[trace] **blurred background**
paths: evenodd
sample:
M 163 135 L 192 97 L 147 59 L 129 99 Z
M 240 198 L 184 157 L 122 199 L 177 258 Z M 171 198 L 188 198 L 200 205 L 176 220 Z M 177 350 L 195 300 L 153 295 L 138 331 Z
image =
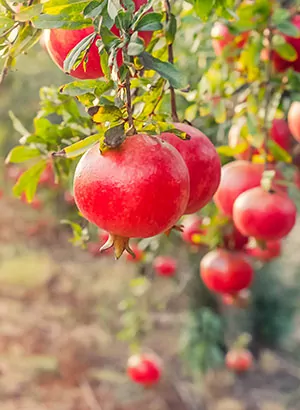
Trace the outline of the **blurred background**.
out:
M 0 391 L 1 410 L 138 410 L 268 410 L 299 409 L 300 395 L 300 254 L 300 222 L 283 244 L 282 256 L 267 264 L 257 263 L 251 303 L 247 310 L 220 303 L 206 291 L 199 277 L 199 261 L 206 250 L 205 246 L 192 246 L 184 241 L 180 233 L 172 233 L 170 238 L 160 238 L 149 243 L 140 243 L 141 252 L 150 246 L 150 252 L 135 262 L 125 257 L 116 262 L 111 254 L 99 254 L 98 250 L 104 234 L 89 226 L 76 237 L 76 227 L 60 223 L 63 218 L 76 221 L 77 215 L 68 181 L 62 188 L 56 184 L 51 173 L 39 190 L 37 198 L 31 205 L 12 196 L 11 189 L 19 169 L 4 166 L 4 159 L 11 148 L 16 145 L 24 128 L 32 132 L 34 118 L 39 108 L 40 87 L 58 87 L 69 81 L 69 77 L 56 68 L 41 45 L 37 44 L 28 54 L 20 57 L 15 68 L 1 85 L 0 112 L 0 150 L 2 168 L 0 215 Z M 215 115 L 199 116 L 198 107 L 200 80 L 214 56 L 209 37 L 211 25 L 202 26 L 193 15 L 186 13 L 181 22 L 182 27 L 176 43 L 177 63 L 190 80 L 191 92 L 178 96 L 180 116 L 190 120 L 219 145 L 227 135 L 232 121 L 217 121 Z M 126 375 L 126 360 L 139 342 L 146 350 L 154 351 L 162 358 L 164 370 L 162 381 L 153 389 L 147 389 L 131 384 Z M 244 333 L 251 334 L 250 346 L 255 358 L 254 369 L 240 376 L 235 375 L 224 367 L 224 354 L 228 346 Z M 177 261 L 176 274 L 172 279 L 154 274 L 153 258 L 158 255 L 170 256 Z M 290 193 L 299 205 L 299 195 L 295 186 Z M 90 237 L 81 248 L 83 237 Z

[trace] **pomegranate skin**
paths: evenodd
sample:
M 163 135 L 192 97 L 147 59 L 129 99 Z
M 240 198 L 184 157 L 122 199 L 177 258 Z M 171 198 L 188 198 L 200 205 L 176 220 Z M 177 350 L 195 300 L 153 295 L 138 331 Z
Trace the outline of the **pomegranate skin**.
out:
M 224 294 L 234 294 L 244 289 L 249 287 L 253 278 L 253 270 L 251 265 L 248 261 L 243 253 L 229 251 L 222 249 L 218 249 L 211 251 L 204 256 L 200 263 L 200 272 L 202 280 L 209 290 Z
M 245 247 L 248 242 L 249 238 L 241 234 L 238 230 L 233 224 L 228 231 L 224 233 L 223 239 L 224 245 L 226 249 L 233 250 L 241 250 Z
M 75 30 L 56 29 L 44 30 L 44 40 L 45 46 L 51 58 L 58 67 L 64 71 L 64 61 L 72 49 L 83 39 L 90 34 L 94 32 L 94 27 L 89 27 L 81 29 Z M 84 69 L 83 61 L 76 69 L 70 71 L 70 75 L 79 79 L 96 79 L 104 76 L 101 66 L 99 52 L 95 42 L 101 37 L 97 35 L 88 52 L 88 60 Z M 152 32 L 140 32 L 138 36 L 144 39 L 146 46 L 150 41 L 152 36 Z M 145 0 L 135 0 L 136 10 L 148 2 Z M 118 66 L 122 66 L 123 60 L 120 51 L 117 55 L 117 62 Z M 111 30 L 115 35 L 119 36 L 119 31 L 114 25 Z
M 290 130 L 288 125 L 286 121 L 282 118 L 280 119 L 274 119 L 272 123 L 272 126 L 270 130 L 270 135 L 271 139 L 287 152 L 291 151 L 291 145 Z
M 189 171 L 190 179 L 190 195 L 187 207 L 184 213 L 189 214 L 194 213 L 205 206 L 212 198 L 218 187 L 220 182 L 221 166 L 220 159 L 211 141 L 199 130 L 189 125 L 181 123 L 173 123 L 176 128 L 190 136 L 190 140 L 183 140 L 172 133 L 164 133 L 160 136 L 175 148 L 181 155 Z
M 241 160 L 240 160 L 229 163 L 222 167 L 221 174 L 221 181 L 218 189 L 214 197 L 214 200 L 218 208 L 227 216 L 232 216 L 234 202 L 240 194 L 252 188 L 260 185 L 263 169 L 262 164 L 255 164 Z
M 138 354 L 130 357 L 128 361 L 127 368 L 127 373 L 130 379 L 136 383 L 146 385 L 151 385 L 155 384 L 160 380 L 162 371 L 161 361 L 156 355 L 152 354 L 148 354 L 144 353 L 145 354 Z
M 177 221 L 185 211 L 189 195 L 189 177 L 187 168 L 179 153 L 167 143 L 157 138 L 144 135 L 135 135 L 127 138 L 120 147 L 106 151 L 101 156 L 98 143 L 84 154 L 77 166 L 74 177 L 74 195 L 77 206 L 86 219 L 113 235 L 124 237 L 150 237 L 170 229 Z
M 288 122 L 289 128 L 294 138 L 299 142 L 300 142 L 300 102 L 296 101 L 291 104 L 288 114 Z
M 253 357 L 251 353 L 251 352 L 246 349 L 236 349 L 230 351 L 226 354 L 225 361 L 227 368 L 236 372 L 239 373 L 245 372 L 251 368 L 253 363 Z
M 292 37 L 284 35 L 286 42 L 293 46 L 293 47 L 296 51 L 298 56 L 296 60 L 294 61 L 288 61 L 283 59 L 278 53 L 274 52 L 272 53 L 272 57 L 273 63 L 275 70 L 279 72 L 283 72 L 289 68 L 292 67 L 295 71 L 300 72 L 300 37 Z M 291 21 L 298 30 L 300 29 L 300 15 L 296 15 Z
M 205 231 L 205 230 L 202 226 L 202 222 L 203 222 L 202 218 L 197 215 L 190 215 L 184 220 L 183 225 L 184 227 L 181 236 L 184 241 L 192 245 L 196 245 L 201 246 L 201 244 L 197 239 L 198 236 L 204 236 L 206 232 Z
M 235 224 L 242 234 L 254 237 L 258 239 L 267 241 L 280 239 L 286 236 L 292 229 L 295 224 L 297 211 L 295 204 L 292 201 L 285 193 L 271 193 L 266 191 L 260 187 L 256 187 L 240 195 L 234 203 L 233 214 L 233 219 Z
M 245 251 L 248 255 L 253 257 L 263 262 L 267 262 L 280 256 L 281 254 L 281 242 L 277 240 L 278 241 L 270 241 L 266 242 L 266 249 L 263 249 L 257 246 L 253 248 L 247 247 Z

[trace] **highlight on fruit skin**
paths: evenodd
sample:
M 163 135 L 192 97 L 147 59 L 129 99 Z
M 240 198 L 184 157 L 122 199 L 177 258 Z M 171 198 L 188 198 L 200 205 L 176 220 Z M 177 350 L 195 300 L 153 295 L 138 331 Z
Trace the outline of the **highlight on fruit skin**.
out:
M 127 373 L 130 379 L 134 382 L 141 385 L 145 386 L 151 386 L 158 383 L 161 378 L 162 372 L 162 363 L 160 358 L 156 354 L 152 353 L 140 353 L 129 357 L 127 365 Z
M 169 144 L 156 137 L 141 134 L 128 137 L 119 148 L 107 150 L 101 154 L 97 143 L 82 156 L 75 170 L 73 187 L 76 204 L 82 215 L 89 221 L 110 234 L 108 241 L 102 247 L 102 251 L 114 246 L 116 259 L 120 257 L 124 250 L 132 254 L 129 244 L 129 238 L 142 238 L 151 237 L 166 231 L 175 225 L 185 211 L 189 197 L 189 172 L 179 152 Z

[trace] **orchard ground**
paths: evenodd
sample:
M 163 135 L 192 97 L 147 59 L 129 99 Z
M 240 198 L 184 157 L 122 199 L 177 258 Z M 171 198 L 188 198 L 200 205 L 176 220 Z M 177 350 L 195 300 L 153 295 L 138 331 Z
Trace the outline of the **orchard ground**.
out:
M 58 225 L 49 209 L 38 212 L 10 197 L 1 198 L 0 231 L 1 253 L 0 276 L 1 291 L 0 304 L 0 372 L 0 390 L 1 410 L 137 410 L 141 408 L 148 410 L 185 410 L 189 409 L 208 410 L 266 410 L 299 409 L 299 388 L 300 372 L 293 360 L 279 352 L 265 351 L 253 370 L 241 376 L 236 376 L 224 370 L 208 374 L 203 381 L 193 384 L 183 368 L 178 355 L 178 344 L 173 342 L 179 339 L 181 325 L 185 319 L 186 296 L 172 298 L 173 284 L 168 278 L 162 278 L 158 285 L 161 293 L 169 300 L 167 313 L 153 312 L 155 325 L 143 344 L 163 357 L 165 369 L 163 379 L 156 388 L 144 389 L 132 384 L 126 376 L 125 368 L 128 355 L 128 344 L 117 340 L 116 335 L 120 329 L 118 305 L 126 292 L 128 280 L 137 274 L 136 265 L 123 258 L 116 263 L 111 256 L 94 258 L 86 251 L 75 248 L 67 242 L 70 234 L 66 228 Z M 299 246 L 299 222 L 285 247 L 282 273 L 288 281 L 297 269 L 296 250 Z M 300 342 L 300 335 L 295 325 L 296 333 L 291 337 L 295 343 Z M 179 270 L 188 269 L 179 259 Z M 40 220 L 40 229 L 31 228 Z

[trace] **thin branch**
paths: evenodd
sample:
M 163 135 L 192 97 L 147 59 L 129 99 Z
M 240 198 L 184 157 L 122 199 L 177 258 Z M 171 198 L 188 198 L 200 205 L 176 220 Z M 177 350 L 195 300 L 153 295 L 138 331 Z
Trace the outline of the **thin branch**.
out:
M 170 88 L 171 108 L 172 119 L 174 122 L 178 122 L 179 120 L 177 112 L 176 97 L 175 91 L 173 87 L 171 85 Z M 165 7 L 166 13 L 166 24 L 167 22 L 167 25 L 171 18 L 171 8 L 170 1 L 168 0 L 164 0 Z M 175 64 L 174 63 L 174 62 L 173 42 L 169 44 L 168 45 L 168 60 L 171 64 Z
M 126 105 L 128 116 L 128 122 L 133 134 L 137 133 L 134 125 L 133 117 L 132 102 L 131 91 L 130 74 L 129 70 L 128 70 L 125 81 L 126 99 Z
M 10 56 L 8 56 L 5 61 L 4 64 L 3 68 L 0 74 L 0 86 L 1 86 L 5 78 L 8 73 L 9 66 L 10 62 Z

